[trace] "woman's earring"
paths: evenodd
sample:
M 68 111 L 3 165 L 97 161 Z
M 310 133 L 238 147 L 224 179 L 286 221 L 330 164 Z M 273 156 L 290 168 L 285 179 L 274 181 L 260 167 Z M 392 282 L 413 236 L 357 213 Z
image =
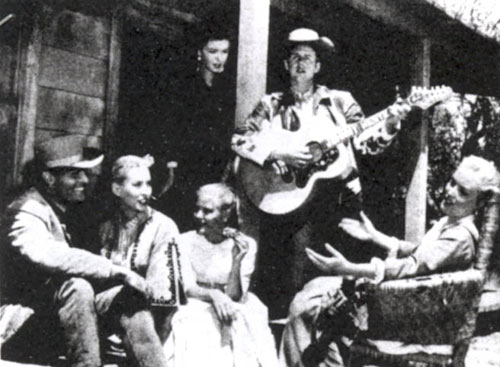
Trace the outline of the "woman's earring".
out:
M 197 57 L 197 63 L 196 72 L 199 72 L 200 68 L 201 61 L 202 59 L 201 60 L 201 55 L 198 54 Z

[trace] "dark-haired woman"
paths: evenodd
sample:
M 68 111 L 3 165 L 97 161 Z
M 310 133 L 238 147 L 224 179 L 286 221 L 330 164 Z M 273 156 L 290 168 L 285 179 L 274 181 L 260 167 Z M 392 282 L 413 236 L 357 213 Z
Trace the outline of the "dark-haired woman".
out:
M 174 134 L 170 138 L 170 142 L 177 148 L 170 158 L 179 162 L 174 188 L 166 196 L 167 213 L 172 216 L 180 228 L 181 232 L 192 228 L 192 205 L 195 201 L 196 189 L 205 183 L 225 181 L 230 171 L 229 164 L 232 158 L 232 152 L 230 148 L 230 139 L 233 126 L 235 107 L 235 90 L 231 75 L 226 70 L 226 64 L 228 60 L 231 46 L 231 42 L 229 34 L 219 27 L 213 26 L 200 32 L 196 48 L 197 64 L 195 73 L 181 80 L 174 92 L 176 96 L 173 111 L 176 126 Z

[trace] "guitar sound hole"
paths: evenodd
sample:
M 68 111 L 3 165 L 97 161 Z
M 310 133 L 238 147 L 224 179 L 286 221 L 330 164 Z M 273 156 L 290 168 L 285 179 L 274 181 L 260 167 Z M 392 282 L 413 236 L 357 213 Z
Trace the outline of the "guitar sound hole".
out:
M 281 177 L 284 182 L 287 183 L 291 183 L 293 180 L 293 175 L 290 168 L 288 170 L 283 173 L 282 173 Z
M 334 148 L 328 151 L 327 151 L 319 161 L 315 162 L 309 167 L 308 172 L 308 177 L 306 178 L 310 178 L 313 174 L 317 172 L 324 171 L 332 164 L 337 160 L 339 156 L 339 152 L 337 148 Z
M 312 142 L 307 145 L 312 156 L 312 160 L 313 164 L 314 164 L 318 162 L 322 159 L 324 154 L 320 144 L 316 142 Z
M 339 156 L 339 152 L 337 148 L 334 148 L 325 153 L 324 155 L 318 144 L 310 144 L 309 148 L 313 156 L 313 163 L 304 169 L 294 169 L 295 179 L 295 183 L 298 188 L 302 188 L 306 186 L 310 178 L 313 174 L 317 172 L 324 171 L 332 164 L 337 160 Z M 286 182 L 290 182 L 285 180 L 284 176 L 283 178 Z M 318 155 L 321 158 L 317 159 Z

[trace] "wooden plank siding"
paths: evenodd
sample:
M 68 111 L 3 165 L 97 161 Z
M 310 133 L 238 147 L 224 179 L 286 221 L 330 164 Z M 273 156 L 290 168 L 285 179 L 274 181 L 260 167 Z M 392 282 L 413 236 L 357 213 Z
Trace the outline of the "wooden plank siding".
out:
M 71 10 L 46 8 L 42 31 L 42 49 L 40 58 L 39 89 L 38 96 L 35 141 L 41 141 L 57 135 L 76 134 L 85 135 L 92 146 L 102 147 L 103 141 L 102 137 L 106 118 L 106 108 L 110 52 L 111 22 L 111 16 L 105 17 L 84 14 Z
M 85 56 L 71 52 L 48 46 L 43 46 L 42 56 L 40 63 L 40 76 L 39 85 L 45 87 L 71 92 L 82 95 L 101 98 L 105 96 L 105 82 L 107 75 L 107 65 L 106 61 Z
M 103 135 L 107 121 L 115 124 L 117 107 L 109 111 L 107 104 L 109 99 L 116 101 L 118 91 L 108 90 L 119 86 L 115 82 L 119 76 L 119 55 L 111 58 L 110 52 L 119 53 L 120 44 L 111 47 L 112 15 L 108 10 L 98 14 L 64 5 L 39 2 L 30 14 L 23 13 L 20 22 L 22 26 L 20 42 L 15 48 L 19 61 L 13 65 L 12 58 L 15 53 L 5 53 L 9 57 L 3 57 L 0 66 L 1 70 L 6 69 L 2 74 L 0 96 L 5 103 L 5 94 L 15 90 L 20 92 L 13 98 L 13 104 L 17 106 L 17 118 L 11 129 L 14 142 L 6 155 L 13 162 L 10 170 L 12 179 L 6 181 L 8 187 L 22 183 L 22 171 L 25 164 L 33 158 L 36 143 L 53 136 L 75 134 L 86 136 L 92 146 L 103 147 Z M 4 54 L 5 42 L 0 42 L 2 57 Z M 16 75 L 10 84 L 12 73 Z
M 0 149 L 0 169 L 3 174 L 0 183 L 0 192 L 4 192 L 4 188 L 10 186 L 13 176 L 7 173 L 11 173 L 13 169 L 13 156 L 8 152 L 12 152 L 16 149 L 14 145 L 15 139 L 12 133 L 15 129 L 17 107 L 17 103 L 15 83 L 15 74 L 17 59 L 17 43 L 15 37 L 16 33 L 14 29 L 11 44 L 4 44 L 0 45 L 0 81 L 0 145 L 3 149 Z
M 90 16 L 68 10 L 63 10 L 59 12 L 52 10 L 48 14 L 48 23 L 43 32 L 42 44 L 60 49 L 106 61 L 109 55 L 110 19 L 100 17 Z
M 56 90 L 40 86 L 38 100 L 38 104 L 37 129 L 43 128 L 44 129 L 63 131 L 69 133 L 98 136 L 102 136 L 105 104 L 104 99 L 81 95 L 61 90 Z
M 35 133 L 35 137 L 36 141 L 43 141 L 47 140 L 51 138 L 67 134 L 67 132 L 63 130 L 55 130 L 37 129 Z M 103 137 L 87 135 L 85 137 L 87 146 L 101 149 L 100 148 L 103 146 Z

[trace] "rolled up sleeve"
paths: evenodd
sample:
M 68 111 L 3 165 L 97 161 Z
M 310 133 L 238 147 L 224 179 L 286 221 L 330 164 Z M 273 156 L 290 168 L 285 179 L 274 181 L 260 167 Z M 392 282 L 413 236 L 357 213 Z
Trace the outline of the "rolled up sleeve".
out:
M 385 260 L 385 279 L 396 279 L 434 273 L 449 270 L 462 270 L 471 266 L 474 255 L 474 240 L 470 232 L 465 228 L 461 226 L 454 226 L 444 231 L 437 240 L 422 243 L 410 256 L 402 258 L 389 258 Z
M 240 156 L 256 163 L 262 166 L 270 154 L 273 143 L 272 138 L 265 127 L 270 124 L 273 113 L 273 95 L 267 95 L 257 105 L 251 114 L 240 124 L 236 128 L 231 141 L 231 146 L 233 151 Z
M 251 238 L 245 235 L 245 241 L 247 241 L 249 246 L 248 252 L 243 259 L 241 264 L 240 277 L 240 282 L 243 294 L 247 293 L 250 285 L 251 278 L 255 269 L 255 265 L 257 250 L 257 246 L 255 241 Z

